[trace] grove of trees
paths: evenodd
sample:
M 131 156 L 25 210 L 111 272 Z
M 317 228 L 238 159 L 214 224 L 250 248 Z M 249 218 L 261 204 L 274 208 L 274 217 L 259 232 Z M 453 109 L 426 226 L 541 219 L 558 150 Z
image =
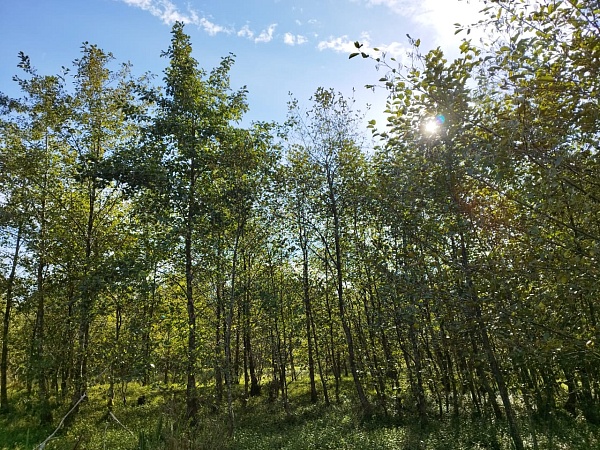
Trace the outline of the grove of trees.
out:
M 505 419 L 514 448 L 525 449 L 522 425 L 533 417 L 546 418 L 561 409 L 600 425 L 600 153 L 600 4 L 591 0 L 483 1 L 487 19 L 473 26 L 488 30 L 486 44 L 470 41 L 467 27 L 459 57 L 449 62 L 439 48 L 421 54 L 420 41 L 414 39 L 410 65 L 365 51 L 357 41 L 357 64 L 377 64 L 383 77 L 368 87 L 388 90 L 387 124 L 366 123 L 350 99 L 332 89 L 317 88 L 306 110 L 296 99 L 289 102 L 288 122 L 239 125 L 248 106 L 245 88 L 233 89 L 228 78 L 235 59 L 229 54 L 210 72 L 201 68 L 182 23 L 174 24 L 162 85 L 154 87 L 152 77 L 133 78 L 129 65 L 116 65 L 111 54 L 86 42 L 73 66 L 56 75 L 40 75 L 26 55 L 20 54 L 19 99 L 0 96 L 0 300 L 2 308 L 0 411 L 10 410 L 12 391 L 26 389 L 43 424 L 56 421 L 55 405 L 78 405 L 91 385 L 106 385 L 108 412 L 128 382 L 185 386 L 186 417 L 193 426 L 203 405 L 227 411 L 229 433 L 235 433 L 237 398 L 261 396 L 279 401 L 287 414 L 293 412 L 287 384 L 306 379 L 311 402 L 338 403 L 343 379 L 351 380 L 359 412 L 426 421 L 434 417 L 479 415 Z M 198 386 L 210 387 L 211 396 L 199 394 Z

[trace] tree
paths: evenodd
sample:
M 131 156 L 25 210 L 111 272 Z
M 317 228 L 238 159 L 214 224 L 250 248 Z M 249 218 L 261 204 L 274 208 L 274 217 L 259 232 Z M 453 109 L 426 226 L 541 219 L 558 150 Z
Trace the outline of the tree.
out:
M 480 269 L 491 249 L 486 238 L 488 231 L 486 224 L 477 217 L 477 202 L 493 203 L 493 196 L 484 197 L 484 184 L 479 181 L 490 172 L 490 155 L 482 151 L 490 136 L 482 126 L 483 116 L 471 100 L 474 96 L 467 86 L 467 81 L 481 62 L 478 51 L 465 42 L 461 48 L 463 56 L 448 64 L 439 48 L 422 57 L 423 68 L 412 68 L 406 76 L 391 72 L 389 82 L 393 93 L 389 104 L 390 126 L 388 145 L 397 151 L 400 159 L 408 161 L 421 159 L 427 170 L 426 178 L 419 183 L 419 188 L 425 188 L 426 196 L 431 199 L 427 204 L 426 220 L 433 219 L 442 226 L 436 226 L 440 249 L 446 252 L 444 259 L 455 285 L 456 294 L 461 302 L 460 312 L 474 356 L 481 345 L 503 403 L 511 435 L 516 448 L 523 448 L 522 437 L 511 400 L 507 381 L 490 333 L 491 325 L 483 311 L 487 308 L 502 310 L 500 299 L 492 292 L 481 295 L 490 274 Z M 409 293 L 413 292 L 412 304 L 425 312 L 429 307 L 423 295 L 430 289 L 426 267 L 418 266 L 406 259 L 403 263 L 406 278 L 412 283 L 418 280 L 421 292 L 408 288 Z M 422 369 L 414 330 L 422 325 L 409 317 L 408 324 L 417 380 L 416 389 L 419 405 L 424 402 L 423 381 L 419 379 Z M 500 412 L 494 398 L 495 394 L 481 365 L 476 365 L 479 380 L 487 393 L 497 416 Z M 409 243 L 422 249 L 421 237 L 416 235 L 417 242 Z M 437 128 L 430 129 L 425 125 L 431 121 L 437 121 Z M 409 167 L 404 170 L 416 171 L 424 167 Z M 424 407 L 420 406 L 421 417 L 425 412 Z M 425 247 L 431 247 L 431 242 L 426 242 Z M 422 152 L 424 157 L 412 154 Z M 408 234 L 403 230 L 403 240 Z M 402 189 L 412 189 L 405 185 Z
M 307 352 L 311 402 L 316 403 L 318 397 L 315 379 L 315 360 L 314 355 L 316 342 L 313 333 L 314 320 L 313 315 L 313 295 L 311 291 L 310 266 L 310 249 L 311 239 L 314 239 L 311 227 L 311 194 L 318 189 L 312 176 L 315 167 L 312 167 L 307 154 L 299 149 L 292 148 L 288 153 L 287 158 L 289 162 L 289 167 L 283 169 L 280 189 L 286 201 L 286 206 L 289 215 L 290 225 L 286 222 L 283 227 L 294 227 L 295 235 L 293 239 L 298 245 L 301 251 L 302 271 L 302 295 L 304 306 Z M 323 388 L 323 394 L 327 403 L 329 402 L 326 382 L 322 376 Z M 287 191 L 287 195 L 283 194 Z
M 163 55 L 169 57 L 169 66 L 165 72 L 166 95 L 158 99 L 158 110 L 152 129 L 154 140 L 153 144 L 159 148 L 159 161 L 165 167 L 164 185 L 159 187 L 163 190 L 159 193 L 176 222 L 175 232 L 183 242 L 183 254 L 185 278 L 185 292 L 188 320 L 187 378 L 186 397 L 188 418 L 195 420 L 198 409 L 195 375 L 197 370 L 196 296 L 193 290 L 198 279 L 198 254 L 193 242 L 203 242 L 205 229 L 213 207 L 210 203 L 211 182 L 220 154 L 229 141 L 231 122 L 238 121 L 247 108 L 244 89 L 232 93 L 229 83 L 229 71 L 233 63 L 233 56 L 222 58 L 221 64 L 208 75 L 198 67 L 198 63 L 192 56 L 191 43 L 182 23 L 177 23 L 173 26 L 171 45 Z
M 319 88 L 313 96 L 314 107 L 306 115 L 306 121 L 295 104 L 291 104 L 290 115 L 292 128 L 297 134 L 298 142 L 294 148 L 298 151 L 305 152 L 313 168 L 317 170 L 316 176 L 320 180 L 315 194 L 322 205 L 324 216 L 331 220 L 331 229 L 326 231 L 331 233 L 333 245 L 324 242 L 327 254 L 327 264 L 331 264 L 335 278 L 339 318 L 344 332 L 348 354 L 348 361 L 357 393 L 364 412 L 369 415 L 371 408 L 359 373 L 356 350 L 355 338 L 352 332 L 349 314 L 349 296 L 344 295 L 344 287 L 346 264 L 342 241 L 345 231 L 343 227 L 344 201 L 344 182 L 342 171 L 346 152 L 356 151 L 358 140 L 354 131 L 358 119 L 354 114 L 347 100 L 333 91 Z
M 44 322 L 46 306 L 48 272 L 53 259 L 54 247 L 50 233 L 53 209 L 60 207 L 57 199 L 61 198 L 60 168 L 61 142 L 60 135 L 67 116 L 67 97 L 64 90 L 64 78 L 60 76 L 40 76 L 31 65 L 28 57 L 21 53 L 19 67 L 26 73 L 24 78 L 15 77 L 25 97 L 10 104 L 12 114 L 4 129 L 10 132 L 5 143 L 5 167 L 7 171 L 7 179 L 12 179 L 13 188 L 17 184 L 20 191 L 13 191 L 9 201 L 12 205 L 12 215 L 18 214 L 17 236 L 9 284 L 5 321 L 6 345 L 8 338 L 8 327 L 15 276 L 20 247 L 24 244 L 33 260 L 31 270 L 35 275 L 36 289 L 32 299 L 35 303 L 35 322 L 31 338 L 30 365 L 38 385 L 40 419 L 44 424 L 52 421 L 48 397 L 48 383 L 49 361 L 45 351 L 45 327 Z
M 9 273 L 7 277 L 2 276 L 2 285 L 4 293 L 5 303 L 3 318 L 1 359 L 0 364 L 0 411 L 7 412 L 9 408 L 7 387 L 8 375 L 9 336 L 11 314 L 15 296 L 14 291 L 23 238 L 24 217 L 21 217 L 20 210 L 21 203 L 18 194 L 22 187 L 22 180 L 18 175 L 12 156 L 21 145 L 16 128 L 13 123 L 1 121 L 2 129 L 0 145 L 1 152 L 0 167 L 2 168 L 0 180 L 1 191 L 4 197 L 0 210 L 0 225 L 4 231 L 2 236 L 8 236 L 8 239 L 2 239 L 2 248 L 13 248 Z M 8 255 L 3 255 L 4 260 Z
M 107 287 L 107 278 L 102 270 L 107 268 L 111 246 L 118 245 L 119 238 L 116 226 L 120 222 L 119 215 L 124 211 L 119 209 L 124 199 L 118 183 L 105 181 L 102 176 L 103 164 L 125 141 L 133 131 L 128 125 L 122 106 L 132 97 L 133 84 L 130 78 L 130 67 L 124 64 L 118 71 L 111 70 L 109 64 L 115 58 L 96 46 L 84 43 L 82 47 L 82 56 L 75 61 L 74 90 L 68 127 L 65 138 L 72 150 L 72 166 L 67 168 L 66 176 L 71 178 L 69 197 L 66 202 L 70 207 L 64 210 L 65 222 L 72 225 L 76 231 L 67 245 L 79 254 L 79 261 L 73 268 L 77 287 L 75 316 L 78 323 L 77 334 L 76 363 L 74 378 L 75 387 L 72 400 L 74 405 L 86 394 L 89 374 L 88 361 L 90 355 L 91 327 L 96 312 L 95 308 L 100 295 Z

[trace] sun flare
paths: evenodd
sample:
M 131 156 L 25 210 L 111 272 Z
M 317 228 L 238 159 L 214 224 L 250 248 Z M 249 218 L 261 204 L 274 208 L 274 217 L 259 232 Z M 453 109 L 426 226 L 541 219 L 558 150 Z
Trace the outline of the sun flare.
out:
M 424 124 L 424 131 L 428 134 L 434 134 L 438 132 L 440 128 L 439 124 L 435 119 L 431 119 Z
M 430 135 L 434 134 L 438 134 L 441 130 L 441 126 L 445 123 L 445 116 L 441 114 L 437 115 L 437 116 L 426 121 L 423 126 L 423 129 L 425 133 Z

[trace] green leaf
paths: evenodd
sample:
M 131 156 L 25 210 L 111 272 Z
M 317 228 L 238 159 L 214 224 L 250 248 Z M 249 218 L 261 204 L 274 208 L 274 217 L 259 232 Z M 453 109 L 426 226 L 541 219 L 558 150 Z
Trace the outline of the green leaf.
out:
M 359 55 L 359 53 L 353 53 L 349 55 L 349 59 L 351 59 Z
M 551 82 L 555 81 L 554 77 L 550 75 L 543 75 L 536 78 L 538 79 L 536 80 L 546 82 Z

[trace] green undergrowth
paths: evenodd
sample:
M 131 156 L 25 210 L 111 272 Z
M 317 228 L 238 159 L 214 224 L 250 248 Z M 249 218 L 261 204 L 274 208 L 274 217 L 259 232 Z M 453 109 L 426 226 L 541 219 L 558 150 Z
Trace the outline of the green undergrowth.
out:
M 51 427 L 40 427 L 38 419 L 32 409 L 22 402 L 10 407 L 9 412 L 0 413 L 0 449 L 4 450 L 7 449 L 30 449 L 43 440 L 52 432 Z
M 121 398 L 116 398 L 111 415 L 107 410 L 106 386 L 97 386 L 89 391 L 89 400 L 81 404 L 81 409 L 68 426 L 61 429 L 47 445 L 44 450 L 151 450 L 207 449 L 240 450 L 281 449 L 289 450 L 312 449 L 362 449 L 367 450 L 404 449 L 408 450 L 477 449 L 494 449 L 507 450 L 512 448 L 506 424 L 489 418 L 468 416 L 458 418 L 433 416 L 424 424 L 410 414 L 394 417 L 379 413 L 366 417 L 359 413 L 349 385 L 338 401 L 327 407 L 321 402 L 311 405 L 305 388 L 299 384 L 290 389 L 291 399 L 287 413 L 280 400 L 270 401 L 264 396 L 242 401 L 238 391 L 235 407 L 236 432 L 232 438 L 227 435 L 227 407 L 217 408 L 212 399 L 212 389 L 200 390 L 202 406 L 197 424 L 190 428 L 184 418 L 184 388 L 175 386 L 169 388 L 129 386 L 125 403 Z M 557 413 L 543 420 L 535 418 L 521 420 L 523 437 L 527 448 L 580 450 L 600 449 L 600 429 L 567 414 Z M 53 426 L 40 427 L 33 402 L 28 402 L 24 393 L 12 397 L 12 410 L 0 415 L 0 449 L 34 449 L 52 433 L 69 408 L 53 404 Z M 142 395 L 146 401 L 138 406 L 138 400 Z

